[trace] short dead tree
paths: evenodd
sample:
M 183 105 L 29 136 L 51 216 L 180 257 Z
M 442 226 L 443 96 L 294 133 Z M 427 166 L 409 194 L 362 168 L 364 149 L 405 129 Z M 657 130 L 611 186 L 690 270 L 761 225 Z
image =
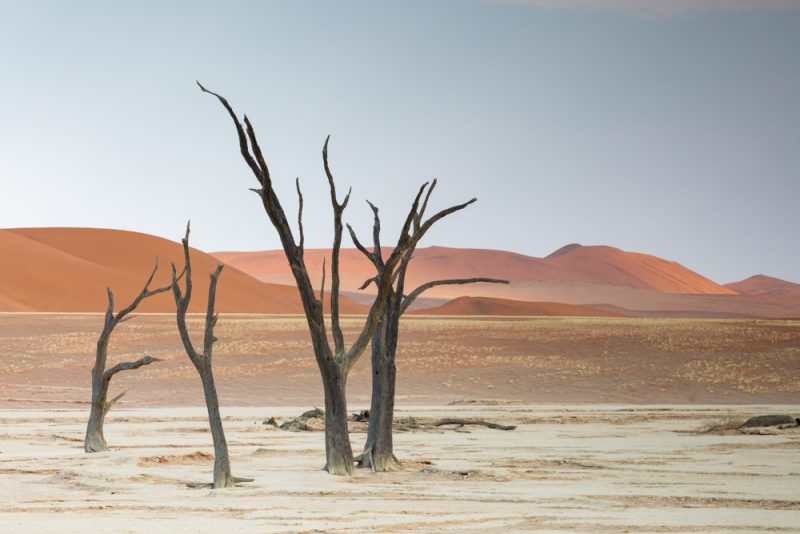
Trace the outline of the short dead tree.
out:
M 186 316 L 192 294 L 192 277 L 189 244 L 190 227 L 187 223 L 186 235 L 182 240 L 184 255 L 184 279 L 185 289 L 181 291 L 175 265 L 172 265 L 172 290 L 176 305 L 176 317 L 179 334 L 186 352 L 200 376 L 203 388 L 214 448 L 214 459 L 213 488 L 231 487 L 238 482 L 253 481 L 251 479 L 232 477 L 227 444 L 224 434 L 217 393 L 212 370 L 212 348 L 217 339 L 214 335 L 214 330 L 218 317 L 214 310 L 215 304 L 216 287 L 223 265 L 219 264 L 211 274 L 205 322 L 202 353 L 197 352 L 191 340 L 186 323 Z M 202 483 L 194 486 L 208 486 Z
M 369 413 L 367 438 L 363 453 L 354 458 L 361 467 L 368 467 L 375 471 L 386 471 L 400 464 L 393 452 L 393 420 L 396 379 L 395 359 L 398 341 L 400 318 L 412 303 L 424 292 L 436 286 L 481 283 L 495 283 L 508 284 L 507 280 L 487 278 L 452 279 L 431 281 L 416 288 L 407 295 L 404 293 L 406 272 L 418 242 L 435 222 L 469 205 L 475 200 L 440 211 L 422 223 L 428 201 L 438 181 L 433 180 L 425 195 L 425 199 L 413 217 L 413 229 L 414 245 L 405 252 L 394 274 L 394 279 L 379 324 L 372 337 L 371 345 L 372 385 L 371 407 Z M 352 228 L 347 226 L 355 246 L 375 265 L 377 276 L 363 283 L 361 290 L 377 281 L 385 269 L 381 251 L 379 211 L 377 207 L 368 203 L 373 212 L 373 248 L 372 253 L 360 242 Z
M 103 329 L 98 339 L 95 364 L 92 370 L 92 397 L 90 413 L 84 443 L 84 448 L 87 453 L 107 451 L 108 447 L 104 435 L 104 423 L 105 417 L 111 406 L 121 398 L 125 392 L 119 394 L 108 402 L 107 397 L 111 378 L 120 371 L 136 369 L 160 360 L 147 355 L 136 361 L 119 363 L 106 371 L 107 355 L 110 337 L 114 329 L 119 323 L 134 318 L 130 315 L 139 305 L 145 299 L 170 290 L 172 284 L 151 290 L 150 286 L 157 270 L 157 261 L 142 290 L 128 306 L 114 314 L 114 297 L 111 289 L 107 288 L 108 305 L 105 315 Z
M 334 237 L 331 258 L 330 319 L 334 347 L 329 344 L 323 310 L 324 288 L 324 275 L 319 299 L 310 280 L 304 259 L 304 232 L 302 222 L 303 199 L 298 178 L 296 185 L 299 203 L 298 225 L 299 242 L 295 237 L 272 183 L 272 178 L 251 123 L 245 115 L 243 125 L 225 98 L 206 89 L 198 83 L 201 90 L 216 97 L 232 119 L 236 130 L 241 155 L 260 186 L 253 190 L 259 197 L 266 213 L 277 232 L 300 294 L 315 356 L 322 379 L 325 399 L 326 470 L 331 474 L 345 475 L 354 473 L 353 455 L 347 427 L 346 379 L 350 371 L 367 346 L 380 320 L 391 284 L 392 273 L 404 254 L 414 243 L 414 237 L 409 233 L 423 190 L 419 190 L 401 230 L 396 246 L 385 263 L 383 273 L 377 277 L 377 295 L 360 333 L 350 347 L 346 349 L 339 318 L 339 256 L 343 231 L 342 214 L 349 201 L 350 192 L 339 202 L 332 173 L 328 163 L 328 138 L 322 150 L 323 165 L 328 182 L 333 210 Z

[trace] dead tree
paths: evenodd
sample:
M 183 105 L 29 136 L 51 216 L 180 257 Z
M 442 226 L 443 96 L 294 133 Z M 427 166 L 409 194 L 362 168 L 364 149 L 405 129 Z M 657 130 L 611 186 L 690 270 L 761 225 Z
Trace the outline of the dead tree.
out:
M 386 471 L 399 463 L 393 452 L 393 435 L 392 428 L 395 396 L 396 376 L 395 358 L 398 340 L 400 318 L 418 296 L 435 286 L 480 283 L 497 283 L 508 284 L 507 280 L 487 278 L 452 279 L 431 281 L 416 288 L 408 294 L 404 294 L 406 272 L 417 244 L 434 222 L 456 211 L 452 208 L 439 212 L 424 223 L 422 221 L 430 197 L 437 183 L 435 179 L 428 188 L 423 202 L 413 219 L 413 229 L 414 245 L 405 252 L 394 274 L 394 282 L 390 289 L 380 323 L 372 338 L 372 394 L 367 438 L 363 452 L 356 459 L 360 466 L 369 467 L 374 471 Z M 348 229 L 355 245 L 375 266 L 377 275 L 363 284 L 361 289 L 365 289 L 382 275 L 385 268 L 381 253 L 379 209 L 369 202 L 373 215 L 373 252 L 369 251 L 358 239 L 353 229 L 348 224 Z M 459 209 L 470 203 L 454 207 Z
M 189 245 L 190 228 L 187 223 L 186 235 L 183 239 L 185 287 L 183 293 L 179 285 L 179 280 L 174 263 L 172 267 L 172 289 L 176 307 L 177 327 L 186 352 L 200 376 L 203 388 L 214 448 L 214 461 L 213 488 L 221 488 L 233 486 L 237 482 L 253 480 L 232 477 L 227 444 L 224 433 L 212 368 L 212 348 L 217 339 L 214 335 L 214 330 L 218 317 L 214 310 L 217 281 L 224 266 L 220 263 L 210 275 L 209 292 L 205 322 L 202 353 L 197 352 L 191 340 L 186 323 L 186 315 L 192 295 L 192 278 Z
M 105 417 L 111 406 L 123 396 L 124 392 L 108 401 L 107 397 L 111 378 L 120 371 L 136 369 L 160 360 L 147 355 L 136 361 L 119 363 L 106 371 L 107 354 L 110 337 L 114 329 L 119 323 L 132 318 L 129 314 L 135 310 L 144 299 L 170 290 L 172 284 L 152 290 L 148 289 L 158 268 L 157 261 L 142 290 L 127 307 L 114 314 L 114 297 L 111 289 L 107 288 L 108 305 L 106 310 L 103 329 L 98 339 L 95 364 L 92 370 L 92 397 L 90 413 L 85 437 L 84 446 L 86 452 L 99 452 L 108 450 L 103 430 Z
M 377 277 L 377 296 L 369 311 L 362 330 L 350 347 L 346 348 L 340 324 L 339 311 L 339 256 L 343 229 L 342 214 L 349 200 L 350 192 L 339 202 L 333 176 L 328 163 L 328 137 L 322 151 L 323 164 L 328 183 L 333 211 L 334 238 L 331 259 L 330 311 L 333 348 L 328 340 L 323 312 L 323 290 L 318 299 L 309 277 L 304 259 L 304 232 L 302 220 L 303 199 L 298 178 L 296 185 L 299 203 L 298 223 L 299 241 L 296 240 L 280 201 L 273 187 L 272 178 L 251 122 L 244 116 L 244 126 L 225 98 L 206 89 L 198 83 L 201 90 L 216 97 L 232 119 L 236 130 L 241 155 L 260 186 L 253 190 L 261 200 L 264 210 L 277 232 L 300 294 L 315 356 L 322 379 L 325 398 L 326 468 L 330 474 L 344 475 L 353 473 L 353 455 L 347 427 L 346 380 L 349 372 L 368 345 L 381 317 L 392 282 L 392 274 L 404 254 L 415 242 L 410 230 L 424 187 L 420 189 L 405 220 L 394 250 L 385 263 L 383 273 Z

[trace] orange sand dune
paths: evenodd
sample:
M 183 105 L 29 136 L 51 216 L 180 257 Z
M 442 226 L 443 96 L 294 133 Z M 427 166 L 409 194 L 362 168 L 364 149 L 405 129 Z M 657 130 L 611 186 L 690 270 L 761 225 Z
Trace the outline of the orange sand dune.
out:
M 794 283 L 768 276 L 759 274 L 738 282 L 727 284 L 725 286 L 743 295 L 772 296 L 800 296 L 800 284 Z
M 654 290 L 667 293 L 692 294 L 734 294 L 735 292 L 708 279 L 674 261 L 669 261 L 650 255 L 623 251 L 616 248 L 605 246 L 584 246 L 573 244 L 564 247 L 548 256 L 542 261 L 562 275 L 556 279 L 580 282 L 585 281 L 632 288 Z
M 499 316 L 572 316 L 595 317 L 624 317 L 624 314 L 582 306 L 550 302 L 534 302 L 485 297 L 474 297 L 467 296 L 457 298 L 443 305 L 432 308 L 408 312 L 419 315 L 451 315 L 455 316 L 476 315 Z
M 4 265 L 0 272 L 0 311 L 62 311 L 77 312 L 104 311 L 106 304 L 105 288 L 110 287 L 114 293 L 118 309 L 126 305 L 141 289 L 157 257 L 160 267 L 151 288 L 168 284 L 170 280 L 170 263 L 183 264 L 183 252 L 179 243 L 146 234 L 117 230 L 78 228 L 29 228 L 0 230 L 0 247 Z M 264 283 L 228 265 L 221 274 L 217 295 L 217 311 L 224 312 L 281 313 L 303 313 L 296 287 Z M 194 290 L 190 312 L 205 312 L 209 275 L 219 261 L 206 253 L 192 248 L 193 286 Z M 167 292 L 144 301 L 139 310 L 153 312 L 171 312 L 175 308 L 171 293 Z M 342 313 L 363 313 L 366 308 L 347 299 L 342 299 Z
M 722 286 L 676 263 L 649 255 L 629 252 L 606 246 L 568 245 L 544 258 L 537 258 L 504 251 L 437 247 L 420 248 L 409 268 L 406 287 L 408 292 L 419 284 L 435 279 L 474 277 L 491 277 L 511 280 L 509 285 L 479 284 L 464 286 L 438 286 L 425 293 L 424 297 L 435 299 L 430 305 L 440 305 L 443 298 L 449 300 L 466 295 L 534 302 L 557 302 L 623 312 L 630 315 L 706 317 L 800 317 L 800 295 L 745 295 L 737 293 L 734 288 Z M 279 251 L 258 252 L 220 252 L 216 256 L 261 280 L 274 283 L 289 283 L 291 275 Z M 341 254 L 343 291 L 359 294 L 357 287 L 374 272 L 372 266 L 356 249 L 344 249 Z M 330 255 L 328 249 L 311 249 L 306 251 L 306 258 L 312 278 L 321 276 L 322 257 Z
M 681 294 L 736 294 L 733 290 L 722 286 L 676 263 L 648 255 L 623 251 L 612 247 L 569 245 L 544 258 L 537 258 L 505 251 L 438 247 L 418 248 L 408 271 L 407 285 L 412 287 L 434 279 L 474 277 L 481 276 L 507 279 L 515 283 L 526 283 L 542 281 L 556 281 L 574 283 L 586 283 Z M 291 274 L 279 250 L 258 252 L 217 252 L 215 256 L 261 280 L 276 283 L 286 283 Z M 352 292 L 368 277 L 373 275 L 372 265 L 356 249 L 344 249 L 341 254 L 342 288 Z M 330 251 L 326 249 L 312 249 L 305 252 L 311 276 L 321 276 L 322 256 L 329 256 Z M 463 287 L 441 287 L 429 292 L 425 296 L 448 297 L 464 295 Z M 493 294 L 500 286 L 483 285 L 483 289 Z

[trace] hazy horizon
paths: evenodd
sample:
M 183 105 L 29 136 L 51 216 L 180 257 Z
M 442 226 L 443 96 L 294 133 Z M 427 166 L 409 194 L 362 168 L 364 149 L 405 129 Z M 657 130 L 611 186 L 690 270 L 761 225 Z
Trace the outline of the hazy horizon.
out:
M 179 240 L 187 218 L 193 221 L 193 245 L 206 251 L 279 249 L 280 243 L 256 196 L 247 190 L 256 183 L 240 158 L 232 123 L 218 103 L 195 86 L 196 79 L 227 97 L 240 115 L 246 112 L 254 123 L 289 219 L 297 214 L 293 179 L 300 175 L 305 201 L 306 246 L 330 247 L 330 204 L 319 152 L 326 135 L 331 134 L 330 158 L 340 195 L 353 186 L 353 198 L 344 216 L 366 237 L 372 218 L 364 198 L 381 207 L 386 245 L 392 242 L 408 204 L 422 181 L 439 178 L 433 209 L 478 197 L 480 202 L 438 224 L 422 245 L 498 249 L 542 257 L 569 243 L 607 245 L 673 260 L 722 284 L 761 273 L 800 283 L 800 251 L 795 234 L 800 225 L 800 128 L 800 1 L 644 2 L 579 0 L 557 3 L 547 0 L 439 0 L 407 3 L 235 2 L 106 3 L 4 2 L 0 31 L 3 83 L 0 90 L 0 168 L 5 193 L 0 198 L 0 227 L 63 226 L 118 228 Z

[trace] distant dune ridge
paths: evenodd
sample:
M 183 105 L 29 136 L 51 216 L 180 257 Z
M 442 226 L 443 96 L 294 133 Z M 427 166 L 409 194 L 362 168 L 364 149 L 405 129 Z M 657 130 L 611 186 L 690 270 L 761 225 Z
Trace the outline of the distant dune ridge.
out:
M 761 274 L 759 274 L 738 282 L 727 284 L 724 286 L 740 294 L 747 295 L 795 296 L 800 296 L 800 284 L 790 282 Z
M 762 275 L 722 286 L 676 262 L 606 246 L 584 246 L 572 243 L 541 259 L 506 251 L 432 246 L 418 249 L 409 267 L 406 290 L 435 279 L 489 277 L 511 280 L 509 285 L 481 284 L 436 287 L 424 294 L 430 304 L 420 313 L 478 315 L 540 315 L 738 317 L 800 317 L 800 285 Z M 0 230 L 0 247 L 5 266 L 0 272 L 0 311 L 46 311 L 91 312 L 104 311 L 106 304 L 105 287 L 113 288 L 118 307 L 127 303 L 141 288 L 157 256 L 161 265 L 153 285 L 168 284 L 171 262 L 182 263 L 182 247 L 176 242 L 146 234 L 117 230 L 77 228 L 28 228 Z M 217 307 L 220 312 L 270 313 L 302 313 L 298 292 L 282 251 L 206 253 L 193 249 L 193 264 L 196 294 L 208 292 L 208 274 L 220 260 L 227 264 L 220 282 Z M 358 287 L 375 273 L 372 265 L 354 248 L 341 250 L 341 291 L 355 295 L 365 295 L 360 304 L 342 295 L 341 304 L 343 314 L 364 314 L 370 290 L 359 292 Z M 330 249 L 306 249 L 305 256 L 311 279 L 321 279 L 322 259 L 330 254 Z M 170 312 L 174 310 L 171 294 L 165 293 L 142 303 L 142 312 Z M 200 313 L 202 299 L 195 299 L 191 311 Z
M 77 228 L 32 228 L 0 230 L 0 245 L 4 266 L 0 271 L 0 311 L 55 311 L 88 312 L 104 311 L 107 303 L 105 288 L 110 287 L 114 293 L 117 309 L 128 304 L 141 289 L 157 257 L 159 262 L 159 269 L 151 288 L 168 284 L 170 280 L 171 262 L 182 265 L 183 252 L 179 243 L 146 234 L 116 230 Z M 303 313 L 296 287 L 263 283 L 228 265 L 222 272 L 217 293 L 217 311 L 224 312 L 283 313 Z M 209 274 L 219 261 L 206 253 L 192 248 L 193 292 L 198 296 L 208 294 Z M 174 306 L 171 293 L 167 292 L 143 302 L 139 309 L 144 312 L 173 312 Z M 362 313 L 367 307 L 342 298 L 343 313 Z M 194 298 L 190 307 L 190 312 L 204 312 L 205 298 Z
M 654 290 L 667 293 L 690 294 L 735 294 L 735 291 L 720 285 L 688 269 L 677 262 L 669 261 L 650 255 L 625 251 L 607 246 L 586 246 L 572 244 L 559 249 L 540 261 L 548 269 L 552 269 L 550 279 L 558 279 L 574 281 L 588 281 L 632 288 Z
M 486 297 L 474 297 L 464 296 L 452 300 L 443 305 L 421 310 L 412 311 L 408 313 L 419 315 L 481 315 L 520 316 L 551 316 L 594 317 L 621 317 L 625 315 L 610 311 L 575 305 L 550 302 L 534 302 Z
M 406 285 L 408 289 L 433 279 L 460 278 L 483 276 L 511 280 L 510 285 L 480 284 L 461 286 L 439 286 L 425 293 L 425 297 L 448 300 L 466 296 L 534 302 L 554 302 L 612 311 L 626 315 L 649 316 L 722 317 L 800 317 L 800 298 L 741 294 L 733 287 L 723 286 L 677 263 L 650 255 L 624 251 L 613 247 L 570 244 L 541 259 L 507 251 L 477 249 L 464 249 L 433 246 L 418 249 L 410 265 Z M 214 255 L 261 280 L 276 283 L 288 283 L 292 278 L 279 250 L 253 252 L 218 252 Z M 343 290 L 354 294 L 364 280 L 372 274 L 372 266 L 356 249 L 343 249 L 341 257 Z M 305 255 L 311 276 L 320 276 L 323 257 L 330 252 L 326 249 L 308 249 Z M 499 315 L 506 313 L 500 308 L 491 311 Z
M 466 249 L 432 246 L 417 249 L 407 276 L 407 285 L 418 285 L 432 279 L 484 276 L 499 277 L 516 282 L 554 281 L 570 283 L 587 283 L 682 294 L 736 294 L 734 290 L 722 286 L 676 263 L 648 255 L 623 251 L 612 247 L 570 244 L 542 259 L 511 252 L 480 249 Z M 291 274 L 280 250 L 257 252 L 218 252 L 213 255 L 261 280 L 277 283 L 287 283 Z M 341 254 L 343 287 L 351 292 L 373 273 L 371 264 L 356 249 L 344 249 Z M 312 249 L 305 252 L 311 276 L 321 275 L 322 257 L 330 253 L 328 249 Z M 432 296 L 452 296 L 452 292 L 462 292 L 463 288 L 444 286 L 425 294 Z

